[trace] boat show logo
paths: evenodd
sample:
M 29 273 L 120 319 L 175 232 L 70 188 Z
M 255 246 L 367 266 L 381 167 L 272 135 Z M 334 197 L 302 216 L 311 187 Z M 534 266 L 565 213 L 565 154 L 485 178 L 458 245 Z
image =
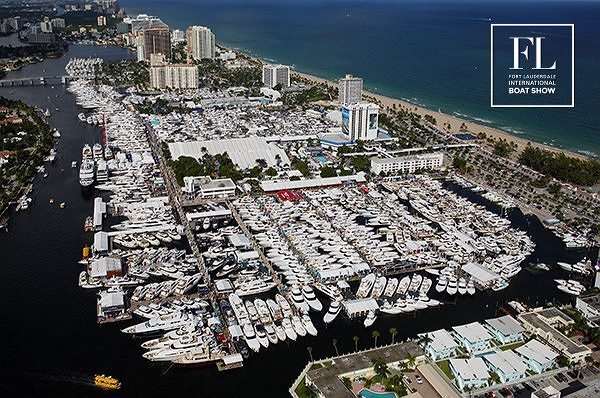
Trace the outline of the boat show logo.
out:
M 574 107 L 574 94 L 575 90 L 574 71 L 574 24 L 491 24 L 491 54 L 490 99 L 491 107 Z

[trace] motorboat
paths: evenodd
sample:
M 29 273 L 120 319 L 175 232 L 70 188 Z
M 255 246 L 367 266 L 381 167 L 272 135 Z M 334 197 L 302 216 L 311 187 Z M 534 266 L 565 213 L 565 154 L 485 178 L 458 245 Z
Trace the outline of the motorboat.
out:
M 310 308 L 311 309 L 315 311 L 319 312 L 323 309 L 321 302 L 317 299 L 315 294 L 313 288 L 308 285 L 304 285 L 302 288 L 302 293 L 304 297 Z
M 309 315 L 304 313 L 301 317 L 304 326 L 309 335 L 315 336 L 318 334 L 317 330 L 313 324 L 311 319 Z
M 307 302 L 304 297 L 300 288 L 296 286 L 291 291 L 291 301 L 294 306 L 299 310 L 304 312 L 308 312 L 310 308 L 309 304 Z
M 369 311 L 364 321 L 364 326 L 366 327 L 370 327 L 375 321 L 377 317 L 376 313 L 373 311 Z

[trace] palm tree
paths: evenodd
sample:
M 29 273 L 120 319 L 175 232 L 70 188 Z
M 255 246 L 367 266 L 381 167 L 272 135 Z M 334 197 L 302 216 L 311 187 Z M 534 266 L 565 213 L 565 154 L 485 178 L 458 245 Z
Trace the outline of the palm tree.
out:
M 392 344 L 394 344 L 395 338 L 396 334 L 397 336 L 398 330 L 395 328 L 391 328 L 390 327 L 389 332 L 392 338 Z
M 391 373 L 388 368 L 387 363 L 381 358 L 376 358 L 372 361 L 373 367 L 373 369 L 376 375 L 380 377 L 381 379 L 382 380 L 388 377 Z
M 311 346 L 307 346 L 306 348 L 309 354 L 311 362 L 314 362 L 313 358 L 312 353 L 313 348 Z
M 416 358 L 414 355 L 410 354 L 408 354 L 406 358 L 407 365 L 411 368 L 414 368 L 416 364 Z
M 421 335 L 419 339 L 419 344 L 422 345 L 425 350 L 427 347 L 432 341 L 431 337 L 426 333 L 422 335 Z
M 338 348 L 337 347 L 337 343 L 338 343 L 337 339 L 333 339 L 332 342 L 332 343 L 334 347 L 336 352 L 336 356 L 339 356 Z
M 355 351 L 358 351 L 358 342 L 360 338 L 357 336 L 353 336 L 353 340 L 355 344 Z
M 375 347 L 377 347 L 377 340 L 380 335 L 380 332 L 376 330 L 375 329 L 372 333 L 372 337 L 374 338 Z

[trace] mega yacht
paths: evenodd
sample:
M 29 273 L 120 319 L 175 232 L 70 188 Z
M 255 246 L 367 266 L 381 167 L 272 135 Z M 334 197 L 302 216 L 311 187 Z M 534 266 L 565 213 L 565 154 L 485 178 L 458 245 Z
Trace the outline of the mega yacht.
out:
M 310 308 L 309 305 L 306 301 L 300 289 L 297 286 L 292 289 L 291 294 L 291 300 L 294 305 L 299 310 L 304 312 L 308 312 Z
M 308 304 L 311 309 L 315 311 L 320 312 L 322 309 L 322 304 L 316 297 L 313 288 L 308 285 L 304 285 L 302 288 L 302 293 Z
M 184 312 L 177 312 L 162 316 L 152 318 L 145 322 L 125 328 L 121 331 L 128 334 L 139 334 L 137 335 L 149 334 L 177 329 L 186 325 L 195 320 L 195 317 Z
M 328 324 L 332 322 L 336 318 L 339 313 L 341 309 L 341 304 L 337 301 L 332 301 L 328 310 L 323 319 L 324 323 Z
M 81 164 L 79 174 L 79 182 L 82 187 L 87 187 L 91 186 L 94 182 L 95 178 L 95 164 L 92 160 L 84 159 Z

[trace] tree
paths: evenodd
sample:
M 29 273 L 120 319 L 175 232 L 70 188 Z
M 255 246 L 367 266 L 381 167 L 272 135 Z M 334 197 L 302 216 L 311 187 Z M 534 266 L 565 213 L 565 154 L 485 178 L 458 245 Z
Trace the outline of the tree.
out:
M 357 336 L 353 336 L 353 340 L 355 344 L 355 351 L 358 351 L 358 341 L 361 339 Z
M 339 355 L 337 344 L 338 343 L 337 339 L 333 339 L 332 342 L 333 345 L 336 353 L 336 356 L 340 356 Z
M 426 333 L 422 335 L 421 335 L 419 339 L 419 344 L 423 346 L 424 349 L 426 349 L 429 344 L 430 344 L 432 340 L 430 336 Z
M 277 171 L 272 167 L 269 167 L 265 172 L 266 175 L 273 177 L 277 175 Z
M 259 167 L 263 169 L 267 167 L 267 163 L 265 159 L 256 159 L 256 163 Z
M 489 384 L 497 384 L 501 382 L 500 376 L 495 372 L 491 372 L 490 375 Z
M 312 354 L 313 348 L 311 346 L 307 346 L 306 348 L 309 354 L 311 362 L 315 362 L 314 361 Z
M 381 358 L 375 358 L 372 362 L 374 372 L 381 380 L 386 379 L 391 373 L 386 362 Z
M 376 330 L 373 330 L 372 335 L 372 337 L 374 338 L 374 342 L 376 348 L 377 346 L 377 340 L 380 335 L 380 332 Z
M 335 170 L 335 168 L 327 166 L 326 167 L 322 167 L 320 172 L 320 176 L 324 178 L 337 176 L 337 174 Z
M 394 344 L 395 336 L 397 335 L 398 331 L 396 328 L 391 328 L 390 327 L 389 332 L 392 338 L 392 344 Z
M 412 354 L 408 354 L 406 358 L 406 362 L 410 369 L 414 368 L 416 365 L 416 357 Z

